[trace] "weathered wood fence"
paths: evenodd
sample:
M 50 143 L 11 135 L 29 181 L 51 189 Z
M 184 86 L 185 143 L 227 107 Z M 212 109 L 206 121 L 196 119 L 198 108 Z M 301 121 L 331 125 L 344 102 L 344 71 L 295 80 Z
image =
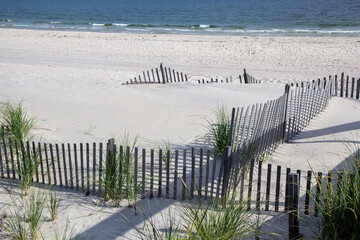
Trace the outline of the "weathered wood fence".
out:
M 223 177 L 224 179 L 222 196 L 225 197 L 233 188 L 233 191 L 237 190 L 237 186 L 244 183 L 243 180 L 251 160 L 259 163 L 268 157 L 281 143 L 288 141 L 303 129 L 309 123 L 311 119 L 324 110 L 328 103 L 334 83 L 332 78 L 304 83 L 297 85 L 286 85 L 284 94 L 279 98 L 268 102 L 264 104 L 258 104 L 250 107 L 239 109 L 233 108 L 231 118 L 229 143 L 225 153 Z M 244 187 L 240 186 L 240 190 Z
M 224 185 L 223 171 L 224 167 L 224 161 L 209 149 L 169 150 L 153 149 L 149 150 L 99 143 L 87 144 L 52 144 L 29 142 L 18 142 L 3 138 L 0 149 L 0 171 L 1 177 L 16 181 L 21 179 L 23 159 L 27 157 L 35 159 L 38 163 L 33 180 L 34 182 L 51 186 L 59 186 L 76 190 L 88 194 L 104 195 L 104 185 L 107 161 L 121 160 L 123 156 L 131 165 L 131 173 L 134 177 L 133 187 L 142 186 L 138 193 L 139 198 L 150 197 L 148 198 L 160 197 L 171 198 L 181 200 L 199 198 L 212 202 L 220 200 Z M 248 172 L 248 179 L 243 176 L 241 189 L 237 189 L 238 200 L 247 200 L 248 209 L 255 207 L 267 211 L 272 210 L 277 211 L 286 210 L 287 206 L 286 190 L 287 178 L 292 169 L 279 166 L 274 167 L 268 163 L 266 169 L 261 160 L 257 163 L 252 159 Z M 309 213 L 310 199 L 306 192 L 316 181 L 309 171 L 305 177 L 300 170 L 296 170 L 299 178 L 307 186 L 300 189 L 305 197 L 302 205 L 305 212 Z M 114 149 L 113 158 L 109 158 L 109 149 Z M 115 171 L 121 171 L 123 160 Z
M 198 81 L 199 84 L 219 83 L 236 83 L 239 81 L 240 84 L 248 84 L 261 83 L 261 81 L 256 79 L 250 75 L 246 73 L 246 69 L 244 69 L 244 71 L 243 76 L 239 75 L 238 78 L 233 78 L 231 75 L 229 78 L 221 79 L 215 78 L 210 78 L 210 80 L 200 79 Z
M 125 83 L 121 84 L 123 85 L 142 84 L 159 84 L 174 83 L 187 82 L 188 80 L 188 75 L 181 72 L 175 71 L 175 70 L 168 67 L 164 67 L 162 63 L 161 63 L 159 68 L 152 69 L 147 71 L 143 71 L 141 75 L 140 74 L 132 79 L 131 79 Z
M 356 79 L 355 77 L 350 78 L 347 74 L 346 79 L 344 73 L 342 73 L 340 79 L 338 79 L 337 74 L 334 79 L 335 83 L 333 91 L 333 95 L 335 96 L 359 99 L 360 87 L 360 78 Z

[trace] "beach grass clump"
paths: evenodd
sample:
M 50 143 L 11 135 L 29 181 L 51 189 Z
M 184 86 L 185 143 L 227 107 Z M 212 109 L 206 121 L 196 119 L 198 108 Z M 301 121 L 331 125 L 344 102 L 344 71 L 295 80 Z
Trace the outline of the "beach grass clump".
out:
M 24 218 L 20 212 L 16 210 L 12 214 L 12 216 L 10 216 L 3 220 L 1 224 L 1 227 L 4 231 L 5 235 L 8 235 L 12 237 L 12 239 L 19 240 L 27 240 L 29 236 L 28 225 L 25 223 Z
M 41 220 L 45 202 L 46 198 L 44 194 L 44 193 L 37 192 L 36 194 L 35 192 L 30 195 L 28 200 L 25 203 L 24 207 L 26 215 L 26 220 L 29 224 L 29 230 L 31 239 L 37 239 L 41 224 Z
M 131 138 L 129 133 L 127 131 L 121 139 L 120 138 L 120 143 L 122 147 L 122 151 L 117 152 L 115 145 L 109 146 L 107 153 L 104 176 L 104 180 L 101 184 L 104 186 L 105 192 L 105 196 L 107 200 L 113 200 L 116 207 L 120 207 L 120 201 L 124 198 L 128 200 L 129 207 L 132 207 L 137 198 L 137 195 L 140 190 L 142 186 L 141 184 L 137 185 L 135 183 L 135 174 L 134 170 L 135 154 L 135 150 L 137 146 L 139 139 L 139 135 L 136 135 L 135 138 Z
M 20 157 L 20 168 L 19 175 L 21 176 L 20 181 L 20 186 L 25 195 L 28 195 L 29 193 L 30 188 L 33 181 L 33 178 L 40 163 L 40 159 L 39 152 L 33 152 L 32 154 L 27 152 L 29 150 L 24 150 L 24 152 Z
M 188 206 L 183 209 L 186 224 L 184 229 L 187 229 L 187 238 L 194 239 L 242 239 L 256 234 L 256 225 L 252 219 L 251 220 L 252 215 L 251 211 L 247 211 L 247 207 L 246 202 L 236 202 L 234 198 L 224 200 L 226 204 L 208 205 L 203 205 L 201 204 L 196 208 Z
M 54 221 L 56 219 L 59 212 L 59 208 L 61 199 L 57 196 L 57 191 L 50 191 L 49 198 L 48 207 L 51 218 L 51 221 Z
M 120 159 L 116 157 L 116 151 L 109 149 L 113 147 L 112 146 L 108 146 L 108 147 L 105 166 L 104 179 L 100 184 L 103 185 L 105 192 L 105 196 L 106 200 L 110 200 L 110 199 L 114 201 L 116 207 L 120 206 L 120 202 L 121 198 L 123 185 L 124 181 L 123 177 L 120 171 L 119 172 L 120 164 Z
M 223 240 L 232 239 L 242 239 L 259 234 L 259 230 L 262 224 L 259 218 L 255 219 L 252 211 L 247 211 L 247 201 L 236 201 L 234 197 L 224 199 L 222 203 L 217 204 L 213 202 L 205 203 L 199 197 L 193 201 L 182 203 L 182 207 L 169 210 L 168 218 L 162 220 L 165 222 L 159 227 L 159 222 L 154 223 L 153 218 L 148 218 L 141 212 L 148 227 L 140 229 L 135 228 L 142 239 L 204 239 L 208 240 L 217 239 Z
M 135 166 L 135 160 L 137 161 L 135 154 L 135 149 L 137 148 L 139 139 L 139 135 L 137 135 L 133 138 L 131 138 L 129 133 L 127 131 L 120 140 L 120 144 L 122 145 L 124 150 L 122 156 L 118 156 L 120 159 L 122 165 L 122 169 L 121 174 L 125 182 L 124 183 L 125 191 L 125 195 L 128 201 L 128 206 L 133 207 L 135 202 L 137 198 L 137 194 L 138 194 L 141 188 L 141 184 L 135 184 L 135 174 L 134 170 Z
M 350 159 L 351 164 L 332 174 L 337 176 L 336 181 L 334 180 L 327 184 L 327 186 L 321 189 L 318 201 L 314 197 L 318 212 L 319 230 L 317 234 L 319 239 L 360 239 L 360 158 L 360 149 L 357 149 Z M 318 185 L 320 181 L 317 176 Z
M 230 135 L 230 114 L 227 109 L 224 105 L 220 106 L 216 106 L 218 107 L 214 110 L 215 117 L 215 120 L 207 120 L 210 134 L 210 141 L 217 151 L 219 155 L 222 155 L 227 147 Z
M 1 119 L 1 126 L 4 132 L 2 134 L 15 140 L 19 142 L 24 141 L 29 139 L 31 130 L 35 128 L 36 119 L 28 116 L 27 111 L 22 107 L 22 102 L 16 103 L 9 101 L 5 103 L 2 103 L 0 107 Z

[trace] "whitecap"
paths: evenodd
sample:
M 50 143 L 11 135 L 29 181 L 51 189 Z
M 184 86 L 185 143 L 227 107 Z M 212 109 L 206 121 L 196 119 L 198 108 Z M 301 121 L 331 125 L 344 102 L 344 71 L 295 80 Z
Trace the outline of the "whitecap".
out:
M 121 27 L 125 27 L 129 25 L 128 24 L 120 23 L 113 23 L 112 25 Z
M 209 25 L 200 24 L 199 27 L 202 28 L 209 28 L 211 26 Z

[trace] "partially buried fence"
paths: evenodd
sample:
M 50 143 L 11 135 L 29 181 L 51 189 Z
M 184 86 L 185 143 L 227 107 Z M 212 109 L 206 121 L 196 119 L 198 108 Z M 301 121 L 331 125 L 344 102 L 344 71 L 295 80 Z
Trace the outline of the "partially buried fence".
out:
M 159 68 L 152 69 L 150 70 L 144 71 L 136 77 L 127 81 L 122 85 L 144 84 L 159 84 L 174 83 L 187 82 L 188 80 L 188 75 L 170 68 L 168 67 L 164 67 L 162 63 L 161 63 Z
M 178 83 L 189 82 L 189 76 L 186 74 L 165 66 L 161 63 L 159 67 L 151 70 L 144 71 L 140 74 L 122 84 L 123 85 L 146 84 L 157 84 Z M 213 83 L 233 83 L 237 82 L 236 77 L 234 79 L 231 75 L 229 78 L 221 79 L 215 78 L 211 78 L 208 80 L 202 79 L 197 80 L 198 84 Z M 246 73 L 245 68 L 243 76 L 239 75 L 238 78 L 240 84 L 246 84 L 261 83 L 261 81 L 256 79 L 250 75 Z
M 198 81 L 199 84 L 224 83 L 235 83 L 239 82 L 241 84 L 254 84 L 261 83 L 261 81 L 256 79 L 250 75 L 246 73 L 246 69 L 244 69 L 244 71 L 243 76 L 239 75 L 238 78 L 234 78 L 231 76 L 228 78 L 223 79 L 213 78 L 208 79 L 210 80 L 200 79 Z

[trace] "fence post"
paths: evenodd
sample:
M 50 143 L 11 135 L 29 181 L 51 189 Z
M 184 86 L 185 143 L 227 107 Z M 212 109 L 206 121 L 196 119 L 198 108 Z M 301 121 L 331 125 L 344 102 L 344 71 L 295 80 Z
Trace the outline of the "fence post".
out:
M 285 87 L 285 107 L 284 114 L 282 134 L 282 143 L 286 142 L 285 141 L 285 136 L 287 125 L 286 119 L 287 119 L 288 100 L 289 96 L 290 85 L 288 84 L 286 84 Z
M 289 239 L 299 239 L 301 238 L 301 234 L 299 233 L 299 229 L 298 208 L 298 185 L 299 181 L 297 173 L 291 173 L 290 172 L 289 177 L 288 187 L 289 191 Z
M 110 171 L 112 173 L 108 175 L 112 177 L 109 177 L 105 178 L 106 183 L 105 183 L 107 186 L 114 184 L 113 176 L 115 176 L 116 172 L 115 160 L 115 156 L 114 149 L 115 151 L 114 142 L 114 138 L 112 138 L 108 140 L 107 148 L 106 165 L 106 172 Z M 107 194 L 106 190 L 107 190 L 105 187 L 105 195 Z
M 247 84 L 248 82 L 248 77 L 246 71 L 246 69 L 244 69 L 244 75 L 243 73 L 244 79 L 244 83 Z
M 164 71 L 163 65 L 161 62 L 160 67 L 162 78 L 162 83 L 165 84 L 166 82 Z
M 231 147 L 229 146 L 227 146 L 225 152 L 223 160 L 223 179 L 222 186 L 221 201 L 223 204 L 226 199 L 229 185 L 228 183 L 231 171 L 230 167 L 231 163 L 230 158 L 231 160 Z

